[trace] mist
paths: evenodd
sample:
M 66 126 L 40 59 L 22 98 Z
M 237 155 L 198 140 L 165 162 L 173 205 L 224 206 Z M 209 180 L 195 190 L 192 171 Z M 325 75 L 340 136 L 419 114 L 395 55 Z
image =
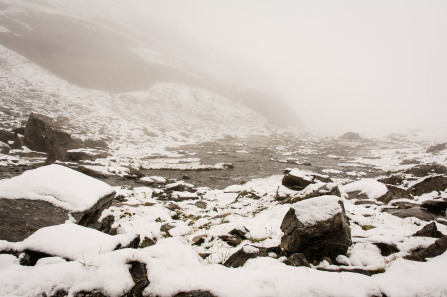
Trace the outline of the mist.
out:
M 425 128 L 447 126 L 445 111 L 447 107 L 447 19 L 447 2 L 443 1 L 274 1 L 174 1 L 146 1 L 139 3 L 145 7 L 140 13 L 161 21 L 209 47 L 227 52 L 251 63 L 270 79 L 276 92 L 290 104 L 304 123 L 306 130 L 326 134 L 340 133 L 347 130 L 370 132 L 411 128 Z

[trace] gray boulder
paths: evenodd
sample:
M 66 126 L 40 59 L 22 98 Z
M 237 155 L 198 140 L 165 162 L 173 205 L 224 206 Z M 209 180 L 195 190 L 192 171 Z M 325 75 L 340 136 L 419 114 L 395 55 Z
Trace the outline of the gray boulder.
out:
M 292 205 L 290 209 L 286 214 L 281 225 L 281 229 L 284 233 L 281 239 L 281 246 L 288 254 L 297 253 L 303 253 L 309 261 L 320 260 L 324 257 L 328 257 L 335 259 L 337 255 L 346 254 L 348 248 L 351 244 L 351 234 L 343 203 L 338 196 L 322 196 L 301 201 Z
M 440 238 L 444 235 L 442 233 L 438 231 L 437 226 L 435 222 L 432 222 L 432 223 L 425 225 L 422 229 L 418 231 L 414 234 L 411 236 L 423 237 L 427 237 Z
M 403 257 L 408 260 L 419 261 L 425 261 L 427 257 L 428 258 L 432 258 L 440 255 L 444 253 L 447 249 L 447 236 L 443 236 L 435 241 L 435 242 L 426 248 L 412 253 L 410 255 Z
M 439 175 L 437 176 L 431 176 L 416 184 L 410 188 L 410 190 L 411 194 L 415 196 L 419 196 L 426 193 L 430 193 L 434 191 L 444 191 L 447 187 L 447 176 L 443 176 Z
M 23 240 L 36 231 L 43 227 L 61 224 L 71 217 L 80 225 L 91 227 L 98 229 L 102 226 L 98 221 L 103 210 L 109 207 L 115 195 L 113 188 L 108 185 L 69 168 L 58 165 L 50 165 L 27 171 L 21 175 L 0 181 L 0 240 L 19 241 Z
M 11 148 L 8 144 L 5 143 L 0 141 L 0 153 L 3 154 L 8 154 Z

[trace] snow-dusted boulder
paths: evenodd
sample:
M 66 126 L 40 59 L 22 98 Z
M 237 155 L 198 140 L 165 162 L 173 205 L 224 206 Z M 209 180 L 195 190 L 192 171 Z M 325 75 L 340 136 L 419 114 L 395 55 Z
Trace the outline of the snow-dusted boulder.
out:
M 285 233 L 281 239 L 281 246 L 287 253 L 303 253 L 309 261 L 318 260 L 324 257 L 330 257 L 334 259 L 341 254 L 345 254 L 351 243 L 351 233 L 345 212 L 343 203 L 339 197 L 333 196 L 322 196 L 301 201 L 291 205 L 290 209 L 285 216 L 281 225 L 281 230 Z
M 374 179 L 362 179 L 348 184 L 341 187 L 342 191 L 348 194 L 349 198 L 354 199 L 352 198 L 365 199 L 377 199 L 383 196 L 387 193 L 388 189 L 386 185 Z
M 295 168 L 291 169 L 285 169 L 285 175 L 282 180 L 282 185 L 290 189 L 297 191 L 301 191 L 309 185 L 314 183 L 318 181 L 327 182 L 331 181 L 328 176 L 318 174 L 302 170 Z
M 0 239 L 11 241 L 21 241 L 40 228 L 63 223 L 71 216 L 78 224 L 89 226 L 99 224 L 97 220 L 103 210 L 109 206 L 114 196 L 114 189 L 105 183 L 63 166 L 54 164 L 27 171 L 21 175 L 10 179 L 0 180 Z

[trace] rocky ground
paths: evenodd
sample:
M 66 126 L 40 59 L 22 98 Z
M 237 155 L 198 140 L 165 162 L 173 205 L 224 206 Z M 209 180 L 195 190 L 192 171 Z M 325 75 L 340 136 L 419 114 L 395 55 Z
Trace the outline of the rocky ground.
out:
M 227 137 L 216 141 L 167 149 L 160 154 L 151 154 L 139 159 L 116 155 L 103 143 L 76 140 L 56 129 L 49 120 L 36 115 L 20 130 L 1 130 L 0 181 L 1 222 L 0 261 L 0 293 L 6 296 L 289 296 L 442 296 L 446 294 L 447 234 L 447 152 L 445 143 L 425 139 L 416 133 L 363 138 L 353 132 L 338 138 L 319 138 L 309 135 L 294 136 L 287 134 L 241 138 Z M 89 197 L 101 185 L 100 180 L 108 184 L 106 190 L 85 207 L 73 206 L 68 197 L 82 189 L 88 189 L 82 197 Z M 36 187 L 36 176 L 47 176 Z M 18 187 L 29 190 L 13 195 Z

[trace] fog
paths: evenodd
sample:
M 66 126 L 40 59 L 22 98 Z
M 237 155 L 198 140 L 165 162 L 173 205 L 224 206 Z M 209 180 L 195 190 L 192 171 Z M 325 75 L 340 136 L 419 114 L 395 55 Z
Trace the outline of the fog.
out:
M 346 131 L 366 132 L 389 131 L 404 129 L 447 127 L 447 15 L 447 1 L 350 1 L 308 0 L 304 1 L 286 0 L 277 1 L 269 0 L 212 0 L 132 0 L 58 1 L 39 0 L 45 2 L 51 2 L 69 12 L 75 11 L 126 24 L 130 22 L 148 35 L 170 31 L 153 29 L 158 22 L 178 33 L 171 36 L 178 48 L 176 53 L 182 52 L 184 43 L 192 40 L 201 46 L 185 48 L 185 57 L 203 57 L 203 63 L 207 63 L 205 57 L 208 52 L 219 52 L 236 59 L 227 59 L 233 71 L 225 77 L 265 89 L 288 103 L 296 113 L 305 130 L 325 134 L 339 134 Z M 193 55 L 186 52 L 192 48 L 201 49 Z M 234 61 L 241 61 L 242 67 L 234 67 Z M 191 60 L 190 64 L 197 64 L 197 60 Z
M 326 133 L 339 133 L 346 130 L 365 132 L 410 128 L 447 126 L 447 25 L 447 1 L 314 1 L 260 0 L 246 1 L 202 1 L 198 0 L 180 1 L 144 1 L 144 13 L 149 17 L 158 19 L 210 47 L 231 53 L 250 62 L 270 78 L 276 89 L 295 110 L 310 131 Z

